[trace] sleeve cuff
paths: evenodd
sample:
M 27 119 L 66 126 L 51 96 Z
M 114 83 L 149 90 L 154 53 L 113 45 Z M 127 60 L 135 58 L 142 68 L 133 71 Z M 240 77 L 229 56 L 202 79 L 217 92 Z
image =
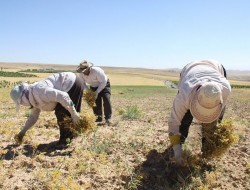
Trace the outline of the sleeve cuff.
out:
M 173 146 L 179 144 L 180 144 L 180 135 L 170 135 L 169 138 L 172 146 L 173 144 Z

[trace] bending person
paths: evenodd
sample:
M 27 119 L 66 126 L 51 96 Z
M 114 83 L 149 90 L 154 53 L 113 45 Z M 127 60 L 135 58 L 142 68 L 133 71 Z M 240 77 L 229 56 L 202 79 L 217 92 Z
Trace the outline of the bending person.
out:
M 195 61 L 190 63 L 183 68 L 180 75 L 180 80 L 178 86 L 178 93 L 175 98 L 173 104 L 170 117 L 168 122 L 169 130 L 169 136 L 172 147 L 173 145 L 174 155 L 177 163 L 182 163 L 182 145 L 185 141 L 188 135 L 189 128 L 194 117 L 204 128 L 208 124 L 217 125 L 217 122 L 221 121 L 223 117 L 227 99 L 231 92 L 231 87 L 228 80 L 226 78 L 226 72 L 223 66 L 219 63 L 215 61 L 202 60 L 200 61 Z M 202 140 L 205 141 L 204 137 Z
M 25 125 L 16 137 L 18 141 L 22 141 L 25 134 L 37 121 L 39 117 L 40 111 L 55 111 L 56 116 L 60 131 L 60 135 L 59 144 L 66 144 L 69 137 L 70 141 L 73 137 L 73 134 L 69 128 L 63 122 L 66 117 L 71 117 L 74 123 L 79 122 L 79 113 L 81 109 L 81 105 L 83 89 L 81 79 L 72 72 L 61 72 L 48 77 L 47 79 L 31 84 L 24 83 L 17 85 L 11 90 L 10 95 L 13 100 L 16 104 L 17 111 L 19 111 L 20 105 L 30 107 L 31 112 L 25 124 Z

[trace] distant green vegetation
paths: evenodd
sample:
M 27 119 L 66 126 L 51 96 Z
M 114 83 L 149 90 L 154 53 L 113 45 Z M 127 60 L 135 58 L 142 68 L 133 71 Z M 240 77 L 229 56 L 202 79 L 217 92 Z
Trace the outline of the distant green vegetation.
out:
M 144 85 L 138 86 L 117 86 L 115 85 L 111 87 L 112 91 L 113 94 L 117 94 L 125 98 L 131 99 L 136 98 L 134 99 L 147 97 L 149 96 L 153 97 L 157 95 L 157 96 L 161 95 L 165 96 L 167 94 L 176 94 L 176 90 L 174 89 L 168 88 L 164 86 L 148 86 Z
M 250 85 L 237 85 L 239 84 L 235 85 L 237 84 L 232 84 L 231 87 L 234 88 L 250 88 Z
M 250 85 L 241 85 L 235 84 L 231 84 L 231 87 L 234 88 L 250 88 Z M 171 81 L 173 84 L 178 85 L 178 82 L 180 81 Z
M 48 69 L 26 69 L 28 70 L 23 70 L 19 72 L 35 73 L 55 73 L 64 72 L 68 72 L 68 70 L 62 70 Z
M 5 77 L 38 77 L 38 76 L 33 74 L 29 74 L 18 72 L 12 72 L 0 71 L 0 76 Z
M 173 84 L 178 85 L 179 81 L 171 81 Z

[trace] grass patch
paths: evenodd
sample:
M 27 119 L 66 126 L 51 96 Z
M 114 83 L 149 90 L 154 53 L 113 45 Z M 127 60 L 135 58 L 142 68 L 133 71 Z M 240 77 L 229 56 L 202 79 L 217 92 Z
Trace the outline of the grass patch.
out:
M 132 119 L 138 119 L 142 114 L 142 113 L 138 106 L 136 105 L 131 105 L 133 106 L 128 106 L 125 110 L 121 110 L 120 109 L 119 114 L 123 116 L 121 117 L 124 119 L 134 120 Z
M 152 97 L 157 96 L 164 96 L 176 94 L 176 89 L 170 89 L 164 86 L 112 86 L 112 91 L 114 95 L 120 96 L 124 98 L 130 99 L 143 98 L 150 96 Z
M 12 72 L 0 71 L 0 76 L 5 77 L 37 77 L 37 75 L 31 74 L 22 73 L 18 72 Z

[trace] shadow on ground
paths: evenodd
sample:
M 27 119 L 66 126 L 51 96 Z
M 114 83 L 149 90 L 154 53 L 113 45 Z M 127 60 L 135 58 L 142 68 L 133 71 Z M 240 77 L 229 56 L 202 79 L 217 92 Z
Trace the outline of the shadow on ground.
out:
M 152 150 L 148 153 L 147 158 L 142 164 L 137 166 L 134 171 L 135 175 L 133 178 L 129 177 L 125 179 L 127 182 L 126 186 L 131 189 L 146 190 L 169 190 L 167 189 L 175 190 L 184 188 L 189 186 L 192 181 L 192 177 L 199 176 L 203 176 L 204 172 L 208 170 L 211 170 L 210 166 L 205 164 L 197 169 L 197 167 L 185 166 L 178 166 L 169 159 L 172 158 L 173 154 L 172 148 L 167 148 L 164 152 L 160 153 L 155 150 Z
M 1 160 L 12 160 L 16 157 L 20 155 L 23 155 L 27 157 L 33 157 L 40 154 L 40 153 L 44 153 L 44 155 L 53 157 L 54 156 L 63 156 L 67 155 L 70 156 L 73 150 L 67 150 L 68 146 L 57 145 L 58 141 L 54 141 L 49 143 L 40 144 L 36 147 L 33 146 L 28 144 L 20 145 L 12 144 L 7 146 L 2 150 L 5 150 L 6 153 L 1 155 Z

